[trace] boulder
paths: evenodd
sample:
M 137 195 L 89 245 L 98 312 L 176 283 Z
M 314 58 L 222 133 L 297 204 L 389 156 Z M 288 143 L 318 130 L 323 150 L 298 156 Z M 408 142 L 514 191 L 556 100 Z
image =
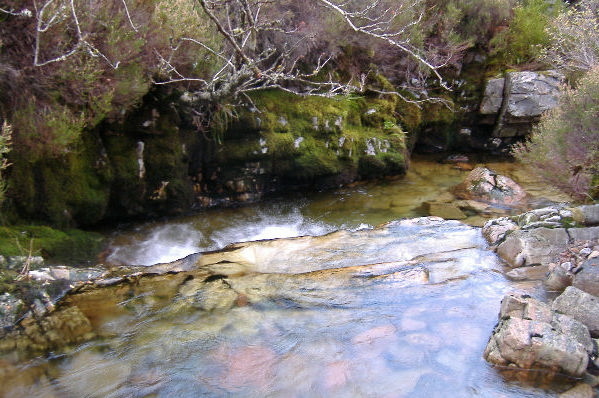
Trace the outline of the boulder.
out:
M 514 121 L 528 121 L 532 118 L 538 117 L 545 112 L 554 108 L 558 105 L 558 102 L 561 91 L 561 86 L 565 80 L 563 75 L 555 71 L 532 72 L 528 71 L 521 72 L 511 72 L 506 75 L 506 83 L 509 84 L 509 89 L 507 101 L 507 116 Z
M 572 376 L 579 377 L 584 373 L 588 365 L 589 355 L 593 350 L 593 344 L 587 328 L 580 322 L 567 316 L 554 312 L 548 305 L 527 296 L 508 295 L 503 299 L 499 316 L 500 320 L 493 333 L 484 352 L 485 360 L 495 364 L 505 366 L 510 365 L 525 369 L 542 369 L 565 373 Z
M 543 113 L 557 106 L 561 91 L 561 87 L 565 79 L 563 75 L 555 71 L 543 71 L 537 72 L 524 71 L 507 73 L 504 78 L 491 79 L 487 82 L 479 110 L 483 123 L 496 125 L 492 135 L 496 137 L 509 137 L 525 135 L 530 131 L 530 124 L 537 121 Z
M 551 262 L 557 255 L 567 247 L 570 237 L 564 228 L 558 228 L 554 229 L 546 228 L 538 228 L 529 230 L 516 230 L 511 232 L 497 248 L 497 253 L 512 267 L 516 267 L 547 264 Z
M 583 291 L 593 295 L 599 297 L 599 257 L 595 257 L 585 261 L 574 276 L 572 283 L 573 286 Z
M 501 217 L 501 218 L 490 220 L 486 222 L 482 229 L 482 233 L 485 238 L 490 245 L 495 246 L 499 244 L 504 241 L 507 236 L 513 231 L 518 230 L 518 225 L 514 221 L 507 217 Z
M 554 329 L 547 323 L 516 318 L 509 318 L 500 321 L 494 331 L 484 352 L 485 359 L 491 363 L 504 366 L 511 365 L 524 369 L 544 369 L 567 374 L 576 377 L 582 376 L 588 366 L 588 353 L 581 344 Z
M 592 295 L 572 286 L 568 286 L 561 295 L 556 298 L 552 305 L 553 310 L 559 313 L 564 314 L 581 322 L 588 328 L 593 337 L 599 337 L 599 297 Z
M 499 175 L 488 169 L 483 167 L 478 167 L 468 174 L 465 180 L 453 189 L 454 195 L 460 199 L 471 200 L 475 200 L 500 205 L 512 205 L 521 203 L 527 196 L 526 192 L 515 182 L 511 179 L 505 176 Z

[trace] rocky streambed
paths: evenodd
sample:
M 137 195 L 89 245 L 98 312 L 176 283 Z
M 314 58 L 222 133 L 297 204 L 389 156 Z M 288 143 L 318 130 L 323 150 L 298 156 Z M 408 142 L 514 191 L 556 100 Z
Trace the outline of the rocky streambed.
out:
M 580 292 L 596 282 L 593 262 L 597 257 L 597 206 L 574 208 L 555 206 L 488 221 L 482 229 L 434 216 L 388 221 L 376 227 L 359 226 L 322 235 L 236 243 L 214 250 L 205 250 L 174 261 L 148 266 L 121 265 L 128 251 L 156 253 L 149 245 L 122 246 L 111 255 L 118 266 L 83 269 L 39 266 L 29 272 L 36 293 L 19 302 L 3 296 L 2 313 L 21 314 L 14 306 L 26 306 L 25 317 L 4 317 L 0 349 L 0 396 L 120 397 L 171 396 L 340 396 L 445 397 L 450 390 L 454 396 L 552 397 L 561 394 L 594 394 L 595 329 L 579 316 L 597 313 L 579 300 Z M 438 184 L 440 164 L 434 162 L 430 175 L 418 170 L 398 188 L 409 191 L 414 179 L 429 180 L 434 191 L 428 192 L 416 184 L 413 199 L 403 194 L 401 206 L 388 195 L 394 185 L 382 186 L 383 195 L 375 196 L 368 186 L 356 186 L 358 195 L 349 196 L 345 188 L 331 206 L 331 197 L 312 206 L 320 221 L 295 221 L 297 209 L 293 213 L 293 229 L 326 232 L 335 228 L 322 219 L 362 220 L 371 211 L 374 220 L 386 221 L 404 207 L 415 214 L 427 208 L 417 204 L 427 199 L 429 212 L 447 209 L 479 214 L 465 219 L 481 225 L 491 214 L 504 214 L 540 201 L 526 193 L 514 207 L 510 205 L 519 189 L 487 169 L 475 169 L 464 183 L 449 192 L 445 190 L 464 176 L 463 166 L 444 165 L 451 173 L 446 183 Z M 260 239 L 266 230 L 286 228 L 268 219 L 265 231 L 258 232 L 255 225 L 237 232 Z M 186 242 L 198 240 L 198 233 L 177 224 L 172 232 Z M 239 221 L 229 209 L 225 216 L 227 228 Z M 222 240 L 228 229 L 213 234 L 211 240 Z M 550 301 L 568 286 L 563 300 Z M 346 206 L 352 212 L 340 214 Z
M 396 397 L 445 396 L 450 389 L 455 396 L 551 397 L 577 387 L 594 358 L 594 342 L 582 322 L 543 302 L 549 295 L 534 273 L 507 280 L 512 269 L 493 252 L 515 235 L 548 227 L 530 228 L 532 214 L 547 221 L 548 215 L 539 210 L 526 216 L 489 222 L 482 232 L 504 240 L 489 247 L 479 228 L 434 217 L 393 221 L 373 229 L 334 232 L 320 237 L 301 237 L 232 244 L 221 250 L 196 254 L 174 262 L 145 267 L 123 267 L 92 282 L 79 284 L 46 316 L 28 317 L 2 339 L 3 354 L 0 369 L 3 396 L 248 396 L 391 396 Z M 513 351 L 526 356 L 526 361 L 507 356 L 503 325 L 518 324 L 525 337 Z M 583 227 L 590 222 L 587 216 L 595 211 L 595 207 L 584 210 L 551 209 L 566 216 L 560 220 Z M 546 348 L 561 340 L 568 350 L 552 353 Z M 569 333 L 551 339 L 537 335 L 548 331 Z M 489 233 L 507 224 L 513 228 L 509 234 Z M 527 259 L 522 265 L 536 266 L 524 250 L 516 254 Z M 552 343 L 547 347 L 536 344 L 543 338 Z M 499 312 L 501 321 L 489 340 Z M 483 351 L 489 360 L 501 366 L 490 366 L 483 358 Z M 586 387 L 590 389 L 594 379 L 588 374 Z M 580 355 L 573 362 L 564 352 Z

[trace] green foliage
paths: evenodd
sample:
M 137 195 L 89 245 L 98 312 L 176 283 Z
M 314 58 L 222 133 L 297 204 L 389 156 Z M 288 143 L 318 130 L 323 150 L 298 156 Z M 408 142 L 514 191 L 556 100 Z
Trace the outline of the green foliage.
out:
M 436 13 L 439 20 L 439 25 L 443 35 L 447 36 L 452 41 L 458 43 L 467 43 L 468 47 L 473 47 L 478 46 L 485 47 L 500 26 L 504 26 L 511 17 L 511 10 L 515 5 L 518 0 L 450 0 L 446 2 L 440 2 L 436 1 L 433 9 Z
M 492 53 L 503 65 L 519 65 L 534 62 L 539 58 L 542 47 L 549 43 L 549 37 L 546 30 L 551 20 L 562 10 L 561 2 L 551 3 L 545 0 L 523 0 L 518 6 L 514 8 L 514 15 L 509 24 L 509 28 L 500 32 L 491 41 Z
M 597 199 L 597 177 L 599 173 L 599 120 L 597 116 L 599 112 L 599 68 L 594 68 L 585 77 L 581 79 L 577 88 L 566 90 L 560 99 L 560 105 L 544 117 L 527 143 L 516 147 L 514 151 L 515 156 L 521 161 L 532 166 L 537 173 L 548 182 L 567 192 L 580 200 L 588 199 L 590 191 Z
M 0 227 L 0 254 L 4 256 L 17 256 L 40 255 L 48 259 L 63 262 L 76 262 L 89 260 L 99 252 L 102 247 L 103 242 L 103 238 L 100 234 L 73 229 L 65 230 L 59 230 L 51 228 L 47 226 L 13 226 L 9 227 Z M 33 251 L 29 252 L 31 242 Z
M 551 22 L 547 29 L 549 40 L 548 44 L 541 53 L 542 60 L 556 68 L 571 71 L 586 71 L 599 64 L 599 0 L 587 0 L 563 12 Z

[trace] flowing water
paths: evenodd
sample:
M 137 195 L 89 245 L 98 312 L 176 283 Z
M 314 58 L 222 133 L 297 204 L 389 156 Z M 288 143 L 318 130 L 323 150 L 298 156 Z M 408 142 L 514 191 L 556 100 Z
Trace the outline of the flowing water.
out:
M 372 227 L 395 219 L 428 216 L 422 205 L 425 201 L 435 201 L 464 179 L 468 172 L 458 169 L 454 165 L 441 163 L 433 159 L 415 157 L 407 175 L 399 179 L 357 185 L 336 190 L 306 195 L 297 192 L 291 196 L 271 199 L 267 202 L 245 207 L 227 209 L 209 210 L 193 216 L 160 222 L 147 223 L 115 234 L 111 242 L 111 252 L 105 261 L 110 264 L 129 264 L 148 265 L 176 260 L 194 252 L 221 249 L 229 243 L 306 235 L 321 235 L 339 229 L 353 230 Z M 518 164 L 502 161 L 492 161 L 473 164 L 488 167 L 498 173 L 510 176 L 522 185 L 532 197 L 532 206 L 541 206 L 549 201 L 570 201 L 568 197 L 540 183 Z M 481 226 L 486 219 L 509 213 L 518 213 L 521 209 L 497 209 L 495 213 L 484 216 L 476 214 L 462 221 L 469 224 Z
M 282 198 L 267 204 L 214 211 L 162 223 L 148 223 L 114 235 L 108 262 L 146 265 L 173 260 L 193 252 L 219 249 L 233 242 L 286 237 L 231 245 L 224 250 L 193 257 L 194 267 L 184 272 L 143 278 L 134 283 L 109 287 L 69 297 L 65 305 L 76 305 L 90 318 L 98 338 L 60 353 L 2 369 L 15 375 L 2 389 L 6 397 L 201 397 L 552 397 L 567 387 L 511 381 L 482 360 L 482 353 L 497 316 L 500 300 L 506 292 L 515 290 L 540 295 L 533 283 L 511 283 L 504 278 L 502 262 L 487 247 L 478 229 L 459 222 L 424 218 L 391 222 L 376 228 L 371 227 L 394 219 L 423 216 L 421 202 L 437 198 L 464 178 L 466 173 L 432 161 L 419 160 L 405 179 L 358 186 L 306 197 Z M 530 179 L 522 184 L 542 201 L 551 195 Z M 519 171 L 513 164 L 491 164 L 496 172 L 511 174 Z

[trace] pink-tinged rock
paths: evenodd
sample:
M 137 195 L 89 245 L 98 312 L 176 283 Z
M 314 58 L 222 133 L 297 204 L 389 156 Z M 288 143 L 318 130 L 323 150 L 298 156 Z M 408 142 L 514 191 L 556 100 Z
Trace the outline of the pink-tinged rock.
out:
M 394 326 L 389 324 L 376 327 L 365 331 L 357 335 L 351 340 L 354 345 L 373 345 L 384 344 L 389 343 L 396 340 L 397 336 L 396 334 L 397 330 Z
M 226 359 L 226 370 L 222 377 L 222 386 L 227 389 L 235 389 L 243 387 L 250 387 L 262 390 L 267 390 L 273 378 L 274 372 L 274 368 L 277 358 L 275 353 L 271 349 L 261 346 L 249 346 L 229 353 Z
M 345 360 L 341 360 L 330 363 L 325 367 L 324 374 L 324 385 L 327 390 L 335 390 L 345 385 L 349 379 L 351 370 L 351 366 L 350 362 Z
M 578 378 L 585 372 L 588 362 L 588 354 L 584 346 L 575 340 L 553 328 L 547 323 L 516 318 L 508 318 L 500 321 L 489 341 L 484 353 L 485 359 L 492 363 L 504 366 L 512 364 L 521 369 L 544 369 L 567 374 Z
M 460 199 L 482 201 L 487 203 L 503 205 L 512 205 L 522 203 L 528 194 L 513 180 L 505 176 L 497 174 L 486 168 L 478 167 L 468 174 L 465 180 L 453 189 L 454 195 Z

